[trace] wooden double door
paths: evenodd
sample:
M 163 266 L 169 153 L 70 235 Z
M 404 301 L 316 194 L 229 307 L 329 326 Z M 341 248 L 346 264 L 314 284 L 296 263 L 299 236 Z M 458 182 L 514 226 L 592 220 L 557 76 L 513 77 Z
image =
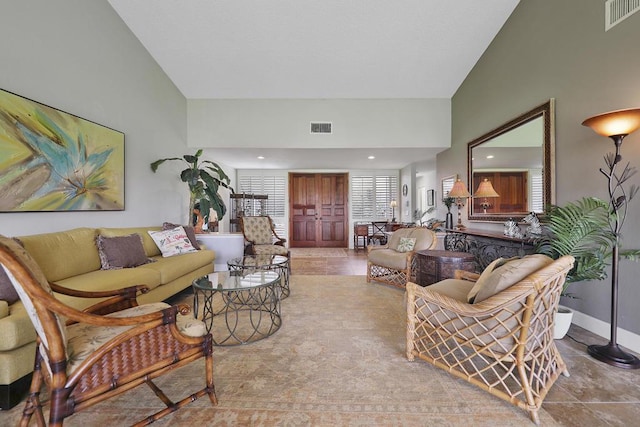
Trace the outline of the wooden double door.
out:
M 348 247 L 348 174 L 344 173 L 337 174 L 325 173 L 289 173 L 290 222 L 289 227 L 290 247 Z

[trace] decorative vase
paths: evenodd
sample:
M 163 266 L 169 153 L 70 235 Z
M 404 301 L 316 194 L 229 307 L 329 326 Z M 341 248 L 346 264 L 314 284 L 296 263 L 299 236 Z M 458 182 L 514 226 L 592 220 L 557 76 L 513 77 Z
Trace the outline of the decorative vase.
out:
M 557 312 L 555 316 L 554 327 L 554 339 L 562 339 L 567 333 L 569 329 L 572 322 L 573 312 L 572 310 L 568 308 L 563 306 L 559 306 Z
M 451 212 L 449 210 L 446 214 L 445 219 L 445 228 L 448 229 L 453 229 L 453 216 Z

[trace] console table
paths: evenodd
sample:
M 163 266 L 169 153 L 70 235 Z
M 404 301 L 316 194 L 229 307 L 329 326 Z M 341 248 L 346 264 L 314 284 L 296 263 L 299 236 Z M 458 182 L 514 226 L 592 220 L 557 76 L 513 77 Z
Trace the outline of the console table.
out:
M 507 258 L 534 253 L 537 239 L 533 238 L 519 238 L 509 237 L 499 233 L 483 230 L 466 229 L 464 230 L 446 230 L 445 242 L 444 246 L 446 250 L 454 251 L 467 252 L 473 254 L 478 264 L 481 271 L 495 259 L 500 257 Z

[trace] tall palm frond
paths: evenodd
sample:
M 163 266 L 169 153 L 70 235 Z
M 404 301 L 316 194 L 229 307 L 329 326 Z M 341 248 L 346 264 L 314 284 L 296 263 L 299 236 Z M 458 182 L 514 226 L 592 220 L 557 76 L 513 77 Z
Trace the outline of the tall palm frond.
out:
M 563 206 L 551 206 L 547 220 L 547 227 L 550 234 L 544 237 L 538 245 L 537 252 L 545 254 L 555 259 L 565 255 L 572 255 L 575 259 L 575 266 L 568 274 L 565 287 L 571 283 L 586 280 L 601 280 L 607 277 L 606 269 L 610 262 L 611 247 L 616 240 L 609 226 L 611 216 L 608 203 L 595 197 L 586 197 L 577 201 L 568 203 Z

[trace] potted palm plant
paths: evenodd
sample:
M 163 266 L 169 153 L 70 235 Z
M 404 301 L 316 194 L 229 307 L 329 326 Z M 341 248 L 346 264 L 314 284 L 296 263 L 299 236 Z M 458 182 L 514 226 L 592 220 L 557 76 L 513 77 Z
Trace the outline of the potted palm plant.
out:
M 535 251 L 547 255 L 554 259 L 564 255 L 572 255 L 575 259 L 574 267 L 568 274 L 562 293 L 562 297 L 575 298 L 572 294 L 567 292 L 571 284 L 586 280 L 604 280 L 607 276 L 607 268 L 610 263 L 612 248 L 616 239 L 609 226 L 612 215 L 607 202 L 594 197 L 585 197 L 577 201 L 568 203 L 563 206 L 551 206 L 549 212 L 545 226 L 548 232 L 540 240 Z M 569 308 L 560 305 L 556 319 L 555 339 L 562 338 L 569 328 L 573 314 Z M 624 250 L 619 252 L 622 258 L 636 259 L 640 253 L 638 250 Z M 568 322 L 564 327 L 561 318 L 568 318 Z
M 218 164 L 209 160 L 200 160 L 203 150 L 201 149 L 192 155 L 188 154 L 181 157 L 166 158 L 157 160 L 150 164 L 151 170 L 155 173 L 160 165 L 166 161 L 181 161 L 187 163 L 187 168 L 181 171 L 180 176 L 181 180 L 187 183 L 190 192 L 189 207 L 187 217 L 190 224 L 196 205 L 203 218 L 204 225 L 209 223 L 209 213 L 212 208 L 216 212 L 218 221 L 222 219 L 226 213 L 226 206 L 222 198 L 218 192 L 220 186 L 227 188 L 234 194 L 234 190 L 230 185 L 230 179 Z

